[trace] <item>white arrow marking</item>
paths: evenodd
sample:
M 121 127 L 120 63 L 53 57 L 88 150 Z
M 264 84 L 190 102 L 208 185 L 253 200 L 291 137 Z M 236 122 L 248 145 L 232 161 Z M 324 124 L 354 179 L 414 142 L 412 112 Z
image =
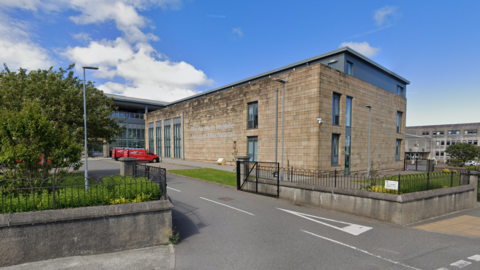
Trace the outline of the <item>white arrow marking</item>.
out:
M 306 219 L 326 226 L 345 232 L 353 235 L 357 236 L 363 233 L 372 229 L 374 228 L 370 227 L 354 224 L 325 218 L 311 215 L 303 213 L 293 211 L 279 208 L 276 209 L 278 209 L 289 213 Z M 322 222 L 318 220 L 322 220 L 334 222 L 347 225 L 349 225 L 345 227 L 339 227 L 323 222 Z

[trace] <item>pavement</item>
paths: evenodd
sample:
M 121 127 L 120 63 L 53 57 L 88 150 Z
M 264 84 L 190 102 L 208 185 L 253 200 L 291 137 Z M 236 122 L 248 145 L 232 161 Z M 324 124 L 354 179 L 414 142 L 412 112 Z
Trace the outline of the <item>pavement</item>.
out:
M 175 254 L 173 244 L 166 246 L 160 246 L 145 248 L 113 253 L 83 256 L 77 256 L 54 259 L 0 268 L 2 270 L 29 270 L 33 269 L 40 270 L 62 269 L 69 270 L 108 270 L 112 269 L 121 270 L 130 270 L 134 269 L 143 270 L 171 270 L 175 269 Z

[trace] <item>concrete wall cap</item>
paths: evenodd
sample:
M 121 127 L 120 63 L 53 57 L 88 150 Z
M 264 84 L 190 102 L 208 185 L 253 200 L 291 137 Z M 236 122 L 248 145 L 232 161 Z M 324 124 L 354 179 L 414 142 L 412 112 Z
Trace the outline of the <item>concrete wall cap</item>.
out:
M 33 224 L 51 223 L 55 222 L 76 220 L 83 219 L 102 218 L 112 216 L 126 215 L 149 212 L 166 211 L 174 208 L 173 204 L 168 200 L 157 200 L 159 201 L 154 201 L 135 203 L 111 205 L 86 207 L 39 211 L 33 212 L 27 212 L 7 214 L 0 214 L 0 228 Z

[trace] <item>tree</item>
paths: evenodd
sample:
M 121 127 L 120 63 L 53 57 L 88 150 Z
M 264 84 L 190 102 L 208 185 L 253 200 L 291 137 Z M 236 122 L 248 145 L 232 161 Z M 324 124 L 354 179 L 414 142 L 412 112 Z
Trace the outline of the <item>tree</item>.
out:
M 57 72 L 52 68 L 45 70 L 35 70 L 28 72 L 24 69 L 14 72 L 10 71 L 6 65 L 4 70 L 0 73 L 0 115 L 2 123 L 10 123 L 2 125 L 3 131 L 2 140 L 6 140 L 7 145 L 0 145 L 0 163 L 12 168 L 14 158 L 20 161 L 19 166 L 33 166 L 29 170 L 34 168 L 33 161 L 25 160 L 24 155 L 36 159 L 41 156 L 43 169 L 38 171 L 48 171 L 48 160 L 52 163 L 52 168 L 72 165 L 77 166 L 76 158 L 72 157 L 79 150 L 71 144 L 73 142 L 81 148 L 84 142 L 83 81 L 73 75 L 73 64 L 66 69 L 60 68 Z M 107 97 L 89 81 L 86 86 L 88 140 L 93 142 L 104 141 L 111 143 L 122 130 L 116 121 L 109 115 L 116 110 L 113 99 Z M 38 128 L 37 132 L 25 130 L 30 128 Z M 15 119 L 20 116 L 18 125 L 14 125 Z M 35 121 L 40 121 L 36 127 Z M 39 156 L 31 156 L 35 153 Z
M 450 146 L 444 151 L 447 153 L 453 158 L 461 160 L 464 164 L 467 160 L 472 160 L 480 156 L 480 148 L 472 144 L 464 143 L 457 143 L 455 144 Z

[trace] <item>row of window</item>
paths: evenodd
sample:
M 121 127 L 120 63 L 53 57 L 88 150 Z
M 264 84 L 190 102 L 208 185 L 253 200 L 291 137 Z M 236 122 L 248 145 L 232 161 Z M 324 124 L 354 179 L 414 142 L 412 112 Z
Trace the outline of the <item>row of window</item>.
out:
M 149 124 L 149 150 L 156 153 L 158 156 L 162 156 L 162 142 L 164 143 L 163 152 L 163 157 L 170 158 L 172 157 L 171 150 L 171 140 L 172 142 L 171 133 L 171 119 L 167 119 L 163 121 L 163 141 L 162 138 L 162 121 L 155 122 L 155 127 L 153 122 Z M 173 118 L 173 142 L 174 158 L 181 158 L 182 154 L 181 153 L 182 134 L 181 129 L 181 117 Z M 156 151 L 154 151 L 154 140 L 156 140 Z M 154 127 L 157 130 L 154 137 Z
M 464 130 L 464 135 L 470 135 L 477 134 L 477 130 L 476 129 L 474 130 Z M 448 133 L 448 135 L 459 135 L 461 134 L 460 130 L 449 130 Z M 436 131 L 432 132 L 432 135 L 437 136 L 444 135 L 444 131 Z M 422 135 L 429 135 L 429 133 L 427 130 L 426 132 L 422 132 Z
M 454 145 L 455 143 L 459 143 L 462 141 L 458 140 L 456 141 L 454 140 L 447 140 L 446 143 L 447 146 L 452 145 Z M 463 143 L 466 143 L 471 144 L 478 145 L 478 140 L 463 140 Z M 443 141 L 436 141 L 436 145 L 438 146 L 443 145 L 441 146 L 445 145 L 445 141 L 441 140 Z
M 117 111 L 116 111 L 111 114 L 110 113 L 110 117 L 121 118 L 129 118 L 140 119 L 144 119 L 144 114 L 136 113 L 125 112 Z
M 339 147 L 340 135 L 342 134 L 332 134 L 332 142 L 331 146 L 332 148 L 331 152 L 332 154 L 331 161 L 331 165 L 334 166 L 338 166 L 339 164 Z M 349 160 L 351 152 L 351 143 L 350 136 L 346 136 L 345 152 L 346 160 L 346 171 L 347 169 L 347 165 L 349 165 Z M 400 160 L 402 141 L 401 139 L 396 139 L 395 154 L 395 160 L 398 161 Z

